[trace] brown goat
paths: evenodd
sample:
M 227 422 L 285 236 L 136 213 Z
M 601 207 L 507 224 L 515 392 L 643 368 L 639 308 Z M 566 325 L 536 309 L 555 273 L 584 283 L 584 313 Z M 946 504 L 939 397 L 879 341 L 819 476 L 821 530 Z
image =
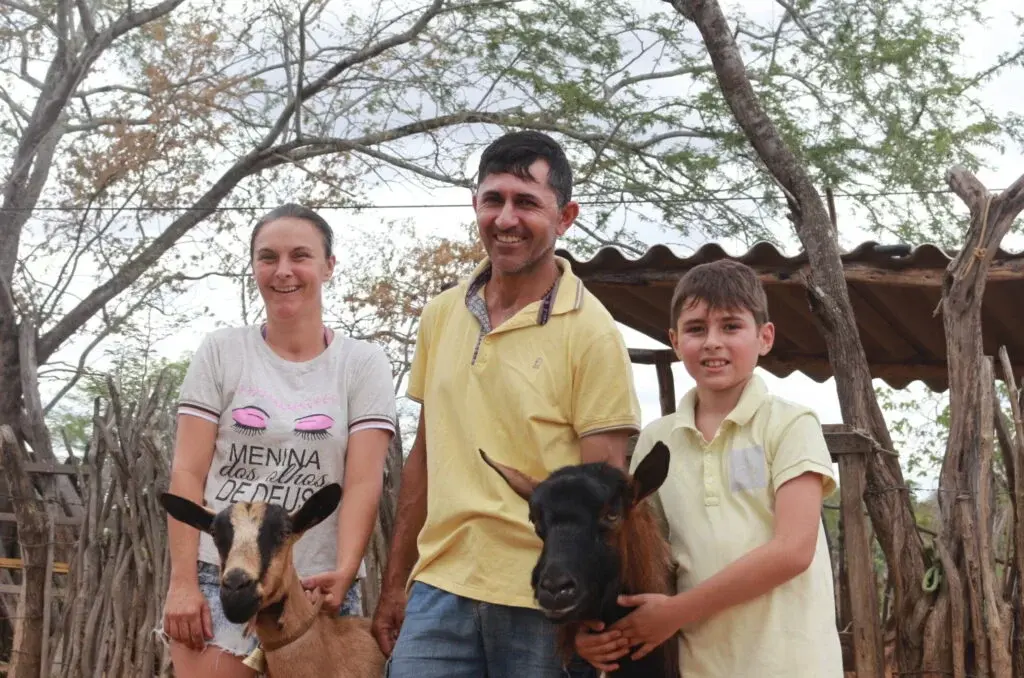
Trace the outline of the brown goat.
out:
M 528 502 L 530 519 L 544 545 L 530 579 L 539 606 L 559 628 L 559 647 L 564 659 L 574 653 L 574 640 L 584 621 L 601 620 L 607 628 L 633 610 L 617 604 L 619 594 L 672 593 L 674 565 L 669 547 L 645 499 L 663 484 L 669 468 L 669 449 L 659 441 L 631 476 L 608 464 L 598 463 L 562 467 L 540 482 L 515 469 L 493 461 L 481 450 L 482 459 L 503 477 L 513 490 Z M 679 646 L 675 635 L 638 661 L 627 655 L 618 660 L 619 669 L 609 675 L 618 678 L 679 678 Z
M 260 640 L 270 677 L 375 678 L 382 674 L 385 659 L 370 632 L 370 621 L 366 618 L 340 617 L 319 611 L 323 600 L 318 595 L 315 604 L 308 599 L 293 563 L 292 548 L 304 532 L 318 524 L 335 510 L 341 500 L 341 486 L 334 482 L 317 491 L 296 511 L 289 513 L 279 506 L 265 503 L 236 503 L 216 513 L 187 499 L 167 493 L 161 495 L 160 502 L 172 517 L 212 536 L 221 557 L 220 596 L 226 618 L 235 623 L 244 623 Z

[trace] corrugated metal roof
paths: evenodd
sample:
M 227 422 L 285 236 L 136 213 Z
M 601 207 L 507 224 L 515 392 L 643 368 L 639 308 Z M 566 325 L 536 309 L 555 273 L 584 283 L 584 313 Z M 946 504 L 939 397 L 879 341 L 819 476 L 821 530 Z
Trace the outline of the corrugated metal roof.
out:
M 770 243 L 759 243 L 742 254 L 733 255 L 713 242 L 682 258 L 664 245 L 653 246 L 639 258 L 629 259 L 616 248 L 603 248 L 590 260 L 578 260 L 564 250 L 558 251 L 618 321 L 668 345 L 667 329 L 671 296 L 675 283 L 684 272 L 701 263 L 729 257 L 747 264 L 759 272 L 769 298 L 769 311 L 776 326 L 776 342 L 771 354 L 760 362 L 764 368 L 781 377 L 799 371 L 820 382 L 833 376 L 825 345 L 809 307 L 802 281 L 809 269 L 805 252 L 788 257 Z M 918 379 L 940 392 L 948 387 L 944 330 L 941 317 L 932 313 L 940 301 L 942 276 L 956 252 L 948 252 L 935 245 L 888 245 L 868 241 L 841 255 L 851 299 L 872 375 L 899 389 Z M 984 349 L 993 356 L 1005 344 L 1019 378 L 1024 372 L 1024 252 L 998 251 L 990 270 L 983 305 Z

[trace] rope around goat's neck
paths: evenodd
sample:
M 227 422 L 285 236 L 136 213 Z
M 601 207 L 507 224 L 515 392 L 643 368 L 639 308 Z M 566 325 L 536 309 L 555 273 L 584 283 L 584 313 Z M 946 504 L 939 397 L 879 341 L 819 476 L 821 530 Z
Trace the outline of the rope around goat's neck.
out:
M 281 639 L 276 640 L 272 642 L 261 642 L 261 646 L 265 652 L 272 652 L 282 648 L 294 642 L 300 638 L 311 629 L 323 605 L 324 597 L 318 594 L 313 604 L 313 608 L 310 614 L 297 628 L 297 630 Z

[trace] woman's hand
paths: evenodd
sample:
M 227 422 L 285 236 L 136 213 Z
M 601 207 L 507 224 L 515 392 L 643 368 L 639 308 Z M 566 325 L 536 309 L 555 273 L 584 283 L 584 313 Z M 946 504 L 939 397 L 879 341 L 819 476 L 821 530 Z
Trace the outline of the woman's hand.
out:
M 307 577 L 302 580 L 302 585 L 310 602 L 315 602 L 315 592 L 318 588 L 324 593 L 323 607 L 333 614 L 337 615 L 354 580 L 354 576 L 341 570 L 335 570 Z
M 213 638 L 212 621 L 208 603 L 200 590 L 197 582 L 189 582 L 172 579 L 169 588 L 164 607 L 164 630 L 170 638 L 196 651 L 204 649 L 206 641 Z
M 619 630 L 614 629 L 600 633 L 592 633 L 603 631 L 604 625 L 600 621 L 585 622 L 575 638 L 575 647 L 577 654 L 600 671 L 610 672 L 619 668 L 618 664 L 613 663 L 628 652 L 628 641 Z

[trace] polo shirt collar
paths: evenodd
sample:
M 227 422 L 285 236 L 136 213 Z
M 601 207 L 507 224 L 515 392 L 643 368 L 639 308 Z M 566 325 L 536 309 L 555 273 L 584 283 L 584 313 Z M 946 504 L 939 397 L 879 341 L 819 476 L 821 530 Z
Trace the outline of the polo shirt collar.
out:
M 730 421 L 738 426 L 742 426 L 748 423 L 763 403 L 768 395 L 767 387 L 762 378 L 756 374 L 750 378 L 733 410 L 725 417 L 724 421 Z M 690 428 L 696 430 L 695 413 L 697 390 L 695 386 L 687 392 L 681 401 L 675 416 L 676 420 L 674 428 Z
M 578 310 L 582 307 L 584 296 L 584 284 L 573 272 L 569 263 L 565 258 L 556 256 L 555 261 L 561 274 L 547 294 L 540 300 L 536 318 L 536 325 L 545 325 L 552 316 L 560 315 Z M 490 280 L 492 268 L 489 259 L 484 259 L 470 275 L 465 298 L 466 305 L 481 322 L 481 326 L 490 326 L 487 319 L 486 305 L 482 303 L 481 291 L 486 283 Z

